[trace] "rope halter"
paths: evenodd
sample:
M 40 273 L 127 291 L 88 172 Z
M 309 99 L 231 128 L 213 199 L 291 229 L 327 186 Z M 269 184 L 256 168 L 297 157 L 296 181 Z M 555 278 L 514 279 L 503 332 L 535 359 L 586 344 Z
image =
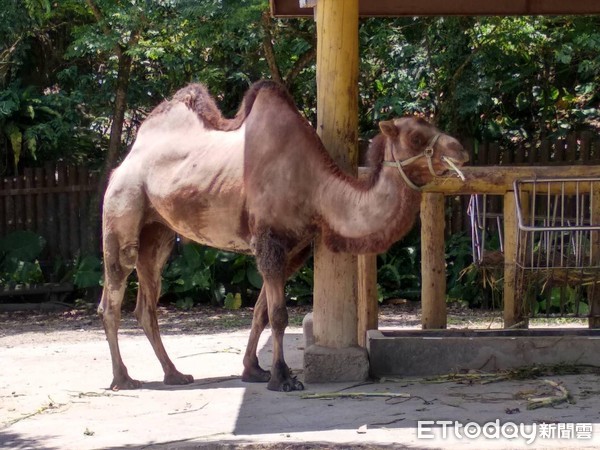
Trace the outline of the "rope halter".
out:
M 388 145 L 391 145 L 391 153 L 394 161 L 383 161 L 383 166 L 391 166 L 397 168 L 401 176 L 408 186 L 414 190 L 419 191 L 423 189 L 411 181 L 406 174 L 403 168 L 411 164 L 421 158 L 426 156 L 429 170 L 434 177 L 438 176 L 435 172 L 432 161 L 434 154 L 434 148 L 441 134 L 442 133 L 436 133 L 430 140 L 425 148 L 421 153 L 401 161 L 397 160 L 393 150 L 394 144 L 389 138 L 388 141 Z

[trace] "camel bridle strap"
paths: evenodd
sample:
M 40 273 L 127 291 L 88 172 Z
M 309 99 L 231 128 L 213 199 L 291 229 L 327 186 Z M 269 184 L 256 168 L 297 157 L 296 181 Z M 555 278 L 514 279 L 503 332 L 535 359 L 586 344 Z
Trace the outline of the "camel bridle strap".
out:
M 439 176 L 435 172 L 432 161 L 434 154 L 434 148 L 441 134 L 442 133 L 438 133 L 432 137 L 423 151 L 419 154 L 406 159 L 402 161 L 397 160 L 393 151 L 394 143 L 388 139 L 388 145 L 392 145 L 391 154 L 395 161 L 383 161 L 383 166 L 391 166 L 397 168 L 401 176 L 408 186 L 414 190 L 421 192 L 422 188 L 413 183 L 408 177 L 403 168 L 413 163 L 423 157 L 427 158 L 427 162 L 430 173 L 435 177 Z

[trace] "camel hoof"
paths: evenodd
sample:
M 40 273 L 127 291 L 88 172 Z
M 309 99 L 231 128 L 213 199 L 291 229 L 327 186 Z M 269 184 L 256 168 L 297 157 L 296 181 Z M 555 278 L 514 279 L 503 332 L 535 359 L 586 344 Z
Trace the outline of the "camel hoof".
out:
M 169 385 L 185 385 L 190 384 L 194 382 L 194 377 L 191 375 L 185 375 L 178 372 L 172 373 L 174 374 L 165 375 L 164 380 L 164 384 Z
M 275 383 L 271 383 L 266 387 L 270 390 L 277 391 L 289 392 L 294 391 L 300 391 L 304 390 L 304 386 L 302 382 L 298 381 L 295 376 L 287 381 L 282 382 L 278 387 Z
M 132 390 L 141 388 L 142 384 L 139 380 L 135 380 L 128 377 L 121 380 L 112 379 L 113 380 L 109 388 L 114 391 L 125 390 Z

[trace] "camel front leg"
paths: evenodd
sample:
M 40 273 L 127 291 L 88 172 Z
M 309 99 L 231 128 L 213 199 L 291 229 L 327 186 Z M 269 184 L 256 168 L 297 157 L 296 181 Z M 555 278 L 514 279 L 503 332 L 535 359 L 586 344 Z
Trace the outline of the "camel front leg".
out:
M 259 364 L 257 354 L 259 338 L 267 324 L 269 319 L 268 315 L 266 289 L 262 287 L 259 297 L 255 306 L 250 334 L 246 350 L 243 361 L 244 369 L 242 376 L 242 381 L 247 382 L 268 382 L 271 376 L 270 372 L 261 368 Z
M 273 360 L 270 379 L 267 386 L 268 390 L 282 391 L 301 390 L 305 387 L 291 375 L 290 370 L 284 360 L 283 341 L 284 333 L 288 323 L 288 317 L 284 295 L 284 286 L 288 269 L 288 259 L 289 253 L 287 241 L 268 227 L 257 227 L 258 232 L 254 236 L 253 240 L 254 244 L 257 266 L 264 279 L 263 291 L 266 298 L 269 321 L 272 329 L 273 351 Z M 259 337 L 252 335 L 248 346 L 252 345 L 251 351 L 255 353 L 255 342 Z M 257 323 L 255 334 L 259 328 Z

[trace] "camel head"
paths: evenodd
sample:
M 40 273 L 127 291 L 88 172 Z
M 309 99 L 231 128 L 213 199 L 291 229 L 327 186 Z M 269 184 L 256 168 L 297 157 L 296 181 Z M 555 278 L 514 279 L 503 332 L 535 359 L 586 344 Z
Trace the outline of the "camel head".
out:
M 442 132 L 424 119 L 415 117 L 406 117 L 382 122 L 379 125 L 385 140 L 384 165 L 396 167 L 409 186 L 417 190 L 422 186 L 432 181 L 434 177 L 441 175 L 452 169 L 456 171 L 462 179 L 462 174 L 456 168 L 469 161 L 469 156 L 461 144 L 454 138 Z

